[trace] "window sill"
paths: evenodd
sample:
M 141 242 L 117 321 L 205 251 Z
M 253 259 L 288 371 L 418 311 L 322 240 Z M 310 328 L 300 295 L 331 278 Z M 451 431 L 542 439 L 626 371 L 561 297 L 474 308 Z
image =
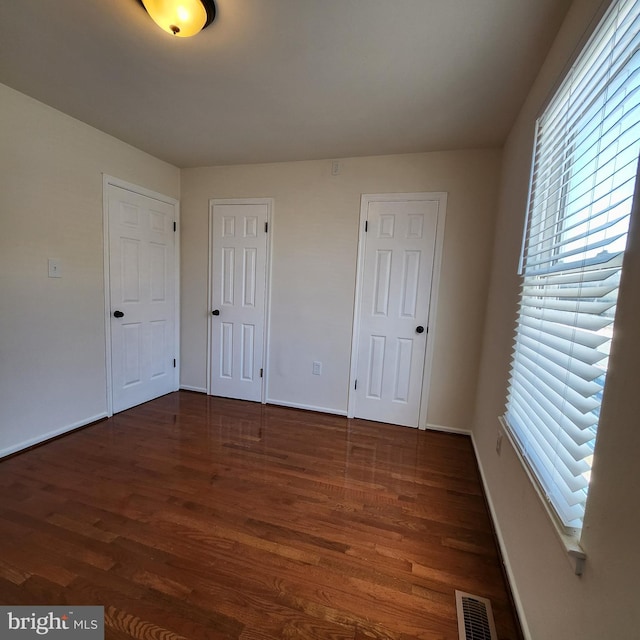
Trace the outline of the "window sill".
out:
M 580 529 L 573 529 L 567 530 L 559 521 L 545 493 L 526 460 L 523 456 L 512 432 L 504 416 L 500 416 L 498 419 L 502 431 L 506 436 L 512 448 L 520 462 L 543 506 L 553 526 L 555 532 L 564 549 L 573 568 L 575 575 L 581 576 L 583 572 L 585 562 L 587 557 L 579 543 Z

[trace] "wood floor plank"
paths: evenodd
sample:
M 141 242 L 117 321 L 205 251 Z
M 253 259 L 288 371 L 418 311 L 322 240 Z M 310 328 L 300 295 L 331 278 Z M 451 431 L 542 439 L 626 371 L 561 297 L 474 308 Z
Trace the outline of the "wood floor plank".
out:
M 0 461 L 0 602 L 7 604 L 97 604 L 105 606 L 105 636 L 110 640 L 130 638 L 273 640 L 289 639 L 380 640 L 457 640 L 455 588 L 491 598 L 500 640 L 522 639 L 503 575 L 470 441 L 464 436 L 422 431 L 317 413 L 177 392 L 116 415 L 110 419 Z

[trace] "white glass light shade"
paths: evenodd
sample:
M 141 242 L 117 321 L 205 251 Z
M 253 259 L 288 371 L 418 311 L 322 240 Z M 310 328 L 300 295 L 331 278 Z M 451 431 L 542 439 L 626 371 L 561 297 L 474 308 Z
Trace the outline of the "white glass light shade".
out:
M 180 37 L 189 37 L 195 35 L 205 27 L 211 20 L 204 5 L 202 0 L 141 0 L 144 6 L 151 17 L 158 26 L 167 32 Z

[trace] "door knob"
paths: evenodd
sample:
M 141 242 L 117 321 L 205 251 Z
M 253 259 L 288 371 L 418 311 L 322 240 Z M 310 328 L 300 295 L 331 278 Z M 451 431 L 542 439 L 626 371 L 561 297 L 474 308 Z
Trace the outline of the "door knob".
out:
M 118 310 L 116 310 L 115 312 L 114 310 L 113 316 L 116 318 L 120 318 L 124 317 L 124 313 Z
M 221 315 L 220 314 L 220 311 L 217 309 L 216 309 L 212 311 L 212 315 L 217 316 Z
M 418 326 L 416 329 L 416 333 L 420 334 L 424 332 L 424 330 L 425 330 L 423 326 Z

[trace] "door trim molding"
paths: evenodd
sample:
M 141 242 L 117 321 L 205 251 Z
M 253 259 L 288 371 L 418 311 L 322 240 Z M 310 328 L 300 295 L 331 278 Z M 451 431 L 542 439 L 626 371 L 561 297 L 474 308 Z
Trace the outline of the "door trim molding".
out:
M 270 334 L 269 328 L 270 324 L 271 295 L 272 261 L 274 202 L 274 198 L 210 198 L 209 205 L 208 276 L 207 299 L 207 347 L 206 370 L 206 395 L 212 395 L 212 369 L 211 352 L 213 340 L 213 324 L 211 313 L 213 306 L 212 293 L 213 275 L 213 218 L 214 206 L 218 204 L 263 204 L 267 206 L 267 219 L 268 229 L 266 243 L 264 324 L 263 329 L 263 352 L 262 356 L 263 368 L 263 374 L 261 388 L 261 403 L 266 405 L 269 370 Z
M 355 293 L 352 334 L 347 417 L 355 418 L 355 397 L 354 388 L 357 372 L 358 349 L 360 333 L 360 312 L 364 275 L 364 265 L 366 236 L 365 225 L 369 204 L 373 202 L 437 200 L 439 202 L 436 227 L 435 247 L 428 321 L 428 336 L 425 353 L 422 389 L 419 414 L 418 428 L 423 430 L 427 428 L 427 410 L 436 331 L 437 308 L 444 242 L 447 198 L 447 192 L 419 192 L 415 193 L 399 193 L 365 194 L 361 195 Z
M 103 256 L 104 290 L 105 351 L 106 391 L 107 417 L 111 417 L 113 412 L 112 366 L 111 353 L 112 342 L 111 327 L 110 272 L 110 260 L 108 191 L 110 185 L 174 206 L 176 229 L 174 235 L 174 266 L 175 288 L 174 317 L 174 341 L 176 352 L 176 366 L 174 372 L 174 391 L 179 389 L 180 370 L 180 202 L 173 198 L 109 175 L 103 173 Z

